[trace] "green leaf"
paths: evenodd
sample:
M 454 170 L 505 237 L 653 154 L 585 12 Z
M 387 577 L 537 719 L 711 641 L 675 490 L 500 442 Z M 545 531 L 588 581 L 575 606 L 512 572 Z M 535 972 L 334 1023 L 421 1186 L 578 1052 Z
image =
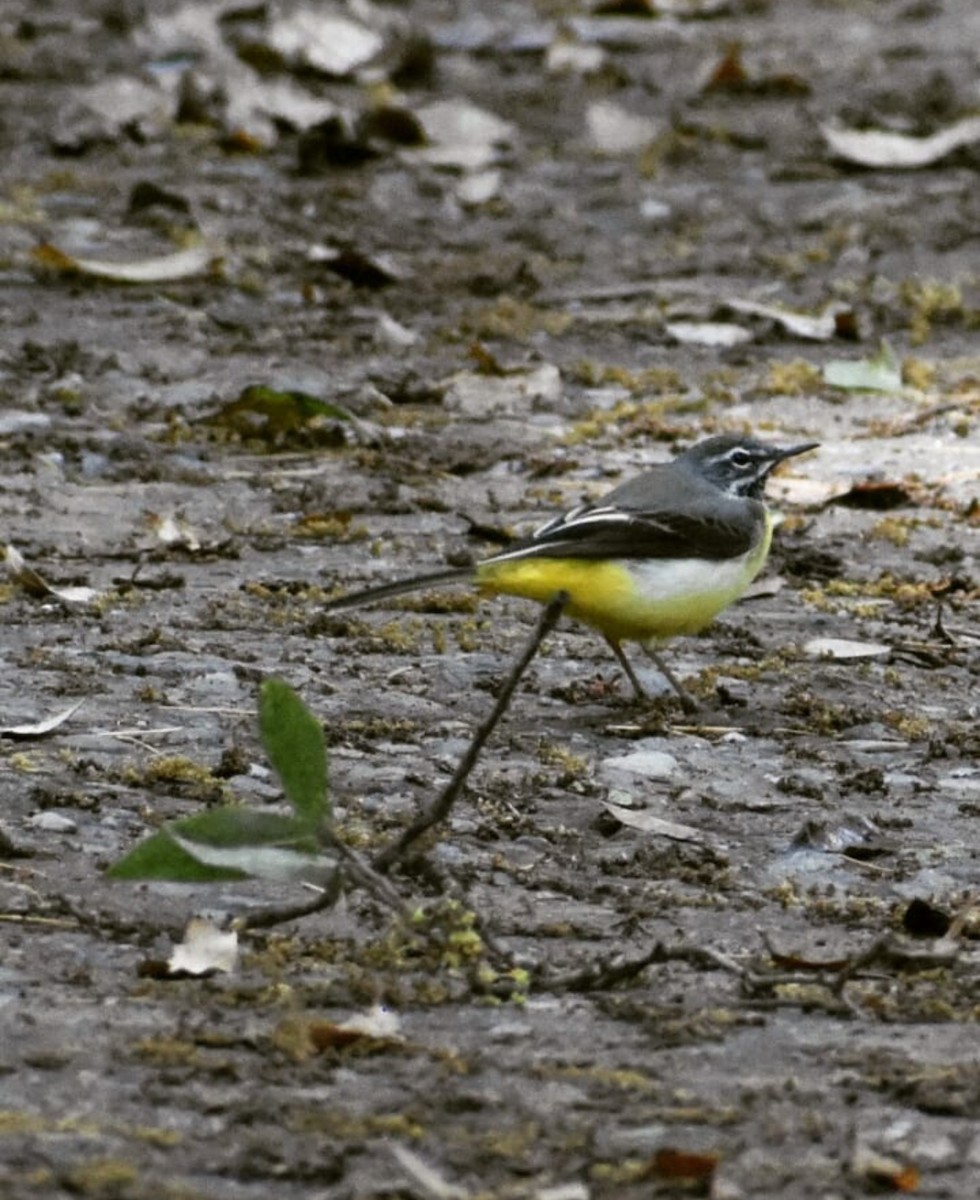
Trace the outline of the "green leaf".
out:
M 201 864 L 214 869 L 236 871 L 248 876 L 283 881 L 326 882 L 334 875 L 337 859 L 322 852 L 320 844 L 309 822 L 302 817 L 262 812 L 239 806 L 226 806 L 197 814 L 168 826 L 167 832 L 180 847 Z
M 827 362 L 823 368 L 823 379 L 832 386 L 843 389 L 893 393 L 902 391 L 902 376 L 901 365 L 889 343 L 883 340 L 877 353 L 872 358 L 857 360 L 835 360 Z
M 223 405 L 221 409 L 206 418 L 208 424 L 243 438 L 256 439 L 272 445 L 311 439 L 333 445 L 343 445 L 345 441 L 343 426 L 351 421 L 351 412 L 342 406 L 300 391 L 288 391 L 257 384 L 244 387 L 238 398 Z
M 202 812 L 170 824 L 140 844 L 107 872 L 111 879 L 165 879 L 174 881 L 201 882 L 258 877 L 283 881 L 301 880 L 325 885 L 335 880 L 339 860 L 323 845 L 319 833 L 329 815 L 325 742 L 322 728 L 291 688 L 274 678 L 263 683 L 260 694 L 260 733 L 271 763 L 279 775 L 294 812 L 290 814 L 271 813 L 232 805 Z
M 267 812 L 233 804 L 207 810 L 169 824 L 165 827 L 171 835 L 178 836 L 183 842 L 219 850 L 234 850 L 251 846 L 290 846 L 304 853 L 313 854 L 319 850 L 319 844 L 311 825 L 306 821 L 291 815 L 274 812 Z
M 140 843 L 127 855 L 108 869 L 106 873 L 108 878 L 123 880 L 146 880 L 155 879 L 179 882 L 209 882 L 247 878 L 246 872 L 240 870 L 210 866 L 199 861 L 172 839 L 166 831 L 161 831 Z
M 316 828 L 329 814 L 327 795 L 327 767 L 324 734 L 321 726 L 290 687 L 279 679 L 269 679 L 263 683 L 260 691 L 259 718 L 262 741 L 269 759 L 280 778 L 287 798 L 307 828 Z
M 107 872 L 112 879 L 166 879 L 174 881 L 199 882 L 257 877 L 285 881 L 302 880 L 321 883 L 330 880 L 336 869 L 336 859 L 323 851 L 309 824 L 301 818 L 226 805 L 173 823 L 138 846 Z

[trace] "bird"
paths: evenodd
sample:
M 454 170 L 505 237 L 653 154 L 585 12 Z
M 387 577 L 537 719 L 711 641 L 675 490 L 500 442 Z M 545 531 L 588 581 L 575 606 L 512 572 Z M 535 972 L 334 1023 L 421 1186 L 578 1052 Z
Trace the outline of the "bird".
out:
M 774 521 L 763 499 L 767 480 L 777 464 L 818 447 L 815 441 L 780 448 L 749 435 L 723 434 L 703 439 L 667 463 L 657 464 L 600 498 L 556 515 L 528 536 L 473 564 L 409 577 L 326 600 L 324 612 L 338 612 L 435 586 L 470 583 L 484 596 L 511 595 L 547 604 L 561 592 L 565 597 L 564 613 L 595 629 L 609 645 L 639 700 L 647 695 L 623 649 L 623 642 L 636 642 L 649 655 L 689 712 L 698 707 L 657 651 L 666 640 L 699 632 L 745 591 L 767 561 Z

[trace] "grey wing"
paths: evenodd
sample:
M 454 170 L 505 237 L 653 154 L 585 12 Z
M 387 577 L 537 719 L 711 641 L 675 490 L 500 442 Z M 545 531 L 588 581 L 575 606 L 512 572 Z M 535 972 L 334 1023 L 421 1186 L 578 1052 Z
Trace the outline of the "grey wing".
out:
M 720 562 L 749 552 L 761 530 L 762 505 L 747 501 L 727 501 L 724 497 L 711 496 L 706 502 L 685 504 L 680 510 L 666 506 L 646 511 L 624 509 L 616 505 L 602 504 L 582 506 L 545 524 L 531 536 L 492 558 L 490 562 L 525 557 L 554 557 L 592 560 L 607 559 L 654 559 L 698 557 Z

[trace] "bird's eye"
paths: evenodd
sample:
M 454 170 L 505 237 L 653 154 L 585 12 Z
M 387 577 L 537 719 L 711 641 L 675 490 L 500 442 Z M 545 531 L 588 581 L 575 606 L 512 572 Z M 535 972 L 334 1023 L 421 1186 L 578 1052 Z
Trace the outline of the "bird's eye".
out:
M 731 465 L 739 469 L 744 469 L 750 466 L 753 462 L 753 457 L 745 448 L 737 448 L 731 452 L 729 459 Z

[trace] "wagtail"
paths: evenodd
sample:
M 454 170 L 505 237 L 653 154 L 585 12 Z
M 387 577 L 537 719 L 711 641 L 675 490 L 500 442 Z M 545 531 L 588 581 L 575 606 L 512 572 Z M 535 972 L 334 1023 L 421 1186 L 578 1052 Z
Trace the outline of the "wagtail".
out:
M 696 705 L 657 653 L 655 646 L 675 636 L 698 633 L 745 591 L 766 562 L 774 523 L 763 499 L 766 482 L 775 465 L 818 446 L 812 441 L 783 449 L 747 436 L 723 435 L 705 439 L 669 462 L 655 466 L 601 498 L 554 517 L 528 537 L 470 567 L 456 568 L 411 577 L 327 601 L 326 612 L 372 603 L 422 588 L 467 581 L 485 595 L 508 594 L 548 604 L 559 592 L 566 594 L 565 612 L 599 631 L 608 643 L 639 698 L 646 696 L 621 643 L 639 642 L 689 710 Z

